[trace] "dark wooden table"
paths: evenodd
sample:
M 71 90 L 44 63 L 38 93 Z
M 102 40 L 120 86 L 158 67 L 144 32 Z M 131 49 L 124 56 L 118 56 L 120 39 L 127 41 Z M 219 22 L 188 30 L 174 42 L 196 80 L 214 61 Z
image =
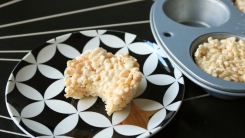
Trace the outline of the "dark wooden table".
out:
M 58 0 L 0 0 L 0 88 L 0 138 L 10 138 L 29 137 L 25 134 L 14 124 L 6 108 L 5 97 L 5 90 L 8 78 L 11 72 L 20 60 L 30 51 L 49 39 L 68 33 L 81 30 L 96 29 L 117 30 L 137 34 L 140 38 L 155 42 L 150 28 L 149 19 L 150 8 L 154 1 L 147 0 Z M 183 102 L 177 114 L 167 126 L 153 137 L 157 138 L 161 137 L 182 138 L 219 138 L 240 138 L 245 137 L 245 100 L 241 99 L 229 101 L 215 98 L 206 93 L 198 86 L 185 77 L 185 94 Z

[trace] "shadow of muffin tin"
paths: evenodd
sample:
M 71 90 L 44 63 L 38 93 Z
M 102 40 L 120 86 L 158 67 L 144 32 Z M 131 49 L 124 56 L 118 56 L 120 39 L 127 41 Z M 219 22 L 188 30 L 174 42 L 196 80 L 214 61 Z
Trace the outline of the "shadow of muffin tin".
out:
M 244 39 L 245 31 L 245 14 L 235 7 L 232 0 L 157 0 L 152 6 L 150 16 L 150 24 L 153 35 L 156 41 L 173 64 L 187 77 L 192 81 L 203 88 L 208 93 L 218 98 L 225 99 L 236 99 L 241 97 L 245 97 L 245 83 L 239 82 L 232 82 L 223 80 L 212 76 L 206 73 L 197 66 L 194 61 L 193 56 L 199 44 L 203 43 L 210 36 L 217 39 L 221 39 L 233 36 L 240 39 Z

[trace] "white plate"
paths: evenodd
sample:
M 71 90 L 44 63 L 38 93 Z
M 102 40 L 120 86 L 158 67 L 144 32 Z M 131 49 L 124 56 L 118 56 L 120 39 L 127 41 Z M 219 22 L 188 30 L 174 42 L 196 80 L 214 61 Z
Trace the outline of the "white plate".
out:
M 184 93 L 184 81 L 181 72 L 172 66 L 172 65 L 160 50 L 159 46 L 148 41 L 139 39 L 136 35 L 124 32 L 103 30 L 87 30 L 63 35 L 50 40 L 28 53 L 14 69 L 9 78 L 6 89 L 6 103 L 9 114 L 18 127 L 27 134 L 32 137 L 99 137 L 149 137 L 163 128 L 174 116 L 181 105 Z M 90 97 L 79 100 L 75 100 L 71 98 L 66 99 L 64 89 L 63 81 L 65 77 L 64 72 L 67 60 L 72 59 L 81 54 L 83 51 L 97 47 L 102 47 L 109 52 L 115 53 L 128 53 L 137 59 L 140 65 L 140 69 L 143 74 L 142 81 L 136 95 L 130 104 L 121 111 L 116 112 L 110 116 L 107 116 L 104 103 L 97 97 Z

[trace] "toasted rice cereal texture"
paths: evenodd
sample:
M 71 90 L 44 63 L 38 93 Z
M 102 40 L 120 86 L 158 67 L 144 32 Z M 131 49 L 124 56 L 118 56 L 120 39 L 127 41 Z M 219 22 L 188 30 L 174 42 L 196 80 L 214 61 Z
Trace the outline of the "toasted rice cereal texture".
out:
M 245 0 L 235 0 L 234 3 L 235 6 L 240 10 L 245 13 Z
M 245 41 L 243 40 L 239 40 L 237 41 L 235 37 L 232 37 L 225 39 L 220 40 L 209 37 L 205 43 L 199 45 L 199 46 L 194 55 L 194 58 L 196 63 L 201 69 L 215 77 L 223 79 L 228 81 L 239 82 L 245 82 Z
M 102 48 L 95 48 L 97 49 L 87 51 L 82 54 L 74 59 L 67 62 L 67 68 L 64 73 L 71 77 L 65 78 L 65 93 L 66 91 L 65 98 L 71 97 L 75 99 L 79 99 L 90 96 L 99 96 L 105 102 L 107 114 L 110 115 L 115 111 L 121 110 L 125 107 L 130 103 L 134 96 L 141 80 L 142 74 L 139 70 L 139 64 L 135 58 L 126 54 L 119 54 L 116 56 Z

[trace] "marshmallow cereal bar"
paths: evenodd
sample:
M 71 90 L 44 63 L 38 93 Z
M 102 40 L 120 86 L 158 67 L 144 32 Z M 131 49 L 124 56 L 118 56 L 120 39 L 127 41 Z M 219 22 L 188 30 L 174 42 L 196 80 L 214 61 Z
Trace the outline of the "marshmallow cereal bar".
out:
M 113 112 L 122 110 L 129 103 L 130 103 L 136 93 L 138 87 L 141 80 L 142 74 L 139 70 L 139 64 L 135 58 L 126 54 L 120 54 L 116 55 L 116 56 L 102 48 L 98 48 L 86 51 L 82 54 L 74 59 L 67 62 L 67 68 L 64 73 L 71 77 L 65 78 L 65 93 L 66 91 L 65 97 L 67 98 L 71 97 L 75 99 L 79 99 L 90 96 L 99 96 L 106 103 L 105 108 L 108 115 L 111 115 Z

